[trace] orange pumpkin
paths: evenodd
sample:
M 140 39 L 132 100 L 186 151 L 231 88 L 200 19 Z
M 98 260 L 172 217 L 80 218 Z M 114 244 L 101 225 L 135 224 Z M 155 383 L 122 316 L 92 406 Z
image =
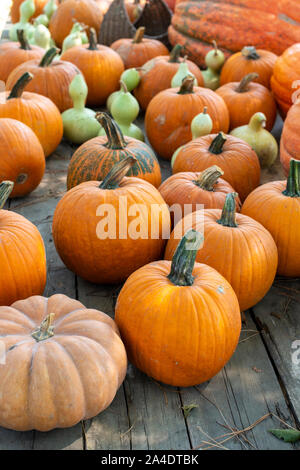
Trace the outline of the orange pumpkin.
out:
M 81 184 L 68 191 L 56 207 L 53 222 L 53 234 L 56 248 L 61 258 L 69 269 L 90 282 L 101 283 L 118 283 L 123 281 L 134 271 L 146 263 L 160 258 L 164 249 L 165 241 L 163 235 L 170 229 L 170 217 L 168 209 L 157 189 L 146 181 L 133 177 L 123 177 L 136 160 L 128 156 L 113 167 L 102 182 L 90 181 Z
M 157 40 L 148 38 L 144 38 L 145 27 L 139 27 L 133 39 L 120 39 L 112 43 L 110 47 L 118 53 L 122 59 L 124 63 L 125 68 L 141 67 L 143 65 L 148 61 L 154 58 L 154 57 L 167 55 L 169 54 L 168 50 L 164 44 Z
M 146 0 L 124 0 L 126 10 L 129 18 L 132 23 L 134 23 L 138 18 L 141 14 L 143 10 L 143 8 L 146 2 Z
M 0 307 L 0 335 L 6 351 L 6 363 L 0 367 L 0 425 L 7 428 L 22 431 L 33 430 L 48 431 L 54 428 L 63 428 L 73 426 L 82 420 L 94 417 L 110 405 L 126 374 L 127 362 L 126 352 L 115 323 L 109 316 L 98 310 L 85 308 L 80 302 L 61 294 L 56 294 L 49 298 L 34 296 L 14 303 L 11 307 L 6 306 Z
M 290 109 L 284 122 L 280 143 L 280 160 L 283 166 L 285 174 L 288 175 L 289 171 L 290 164 L 290 160 L 293 159 L 300 160 L 300 135 L 299 130 L 300 108 L 300 101 L 298 100 Z
M 171 260 L 178 244 L 176 237 L 176 231 L 181 230 L 184 225 L 184 230 L 196 229 L 204 233 L 204 242 L 196 257 L 197 262 L 206 264 L 217 270 L 230 284 L 236 293 L 242 311 L 251 307 L 261 300 L 269 290 L 274 280 L 278 262 L 278 255 L 275 243 L 269 232 L 259 223 L 247 216 L 235 213 L 235 201 L 236 193 L 229 193 L 226 197 L 223 209 L 205 209 L 202 217 L 197 218 L 196 213 L 187 215 L 174 229 L 166 248 L 165 259 Z
M 154 153 L 150 147 L 142 141 L 128 137 L 124 138 L 120 129 L 113 119 L 111 119 L 107 113 L 98 113 L 96 116 L 106 133 L 106 137 L 98 137 L 91 139 L 79 147 L 72 156 L 68 169 L 67 184 L 68 190 L 81 183 L 86 181 L 97 180 L 103 180 L 115 164 L 128 156 L 134 157 L 136 161 L 128 173 L 128 176 L 134 176 L 149 182 L 157 188 L 161 182 L 161 175 L 160 166 Z
M 224 172 L 223 177 L 238 193 L 241 201 L 244 201 L 248 194 L 259 185 L 260 179 L 260 168 L 259 159 L 248 143 L 231 135 L 225 135 L 220 133 L 201 137 L 190 142 L 179 150 L 173 165 L 173 173 L 188 171 L 195 172 L 203 171 L 212 165 L 218 165 Z
M 6 83 L 6 89 L 11 90 L 16 82 L 17 82 L 26 71 L 33 75 L 33 79 L 26 85 L 25 90 L 43 95 L 53 101 L 61 112 L 73 107 L 73 103 L 69 93 L 69 86 L 76 74 L 80 73 L 79 69 L 72 63 L 60 60 L 53 60 L 57 54 L 57 48 L 50 48 L 45 54 L 41 61 L 37 60 L 28 61 L 15 68 L 10 74 Z
M 159 188 L 160 193 L 170 209 L 174 208 L 174 212 L 171 212 L 176 224 L 179 220 L 177 216 L 177 211 L 180 218 L 190 213 L 201 209 L 200 204 L 207 208 L 222 208 L 227 194 L 234 191 L 231 185 L 220 177 L 224 172 L 218 166 L 214 165 L 201 172 L 180 172 L 171 176 L 163 182 Z M 237 210 L 239 210 L 241 205 L 239 199 L 237 199 Z
M 24 36 L 24 30 L 18 30 L 18 34 L 19 42 L 3 42 L 0 46 L 0 80 L 6 82 L 9 75 L 17 66 L 27 61 L 36 59 L 39 60 L 44 56 L 45 50 L 39 47 L 34 45 L 30 45 L 27 40 Z
M 300 78 L 300 43 L 297 43 L 285 50 L 283 54 L 278 58 L 274 66 L 273 75 L 271 79 L 271 87 L 282 117 L 285 118 L 288 111 L 299 95 L 300 83 L 299 76 Z
M 137 98 L 142 109 L 145 110 L 152 99 L 155 96 L 160 92 L 171 87 L 171 80 L 178 70 L 180 64 L 184 59 L 179 57 L 182 50 L 182 47 L 178 45 L 174 47 L 169 56 L 159 56 L 145 63 L 140 71 L 141 80 L 137 88 L 135 88 L 134 93 L 135 97 Z M 199 68 L 193 62 L 186 60 L 189 71 L 194 75 L 197 80 L 199 87 L 204 86 L 204 82 L 202 74 Z
M 253 46 L 245 46 L 242 51 L 234 54 L 226 61 L 222 69 L 220 77 L 220 84 L 222 85 L 233 82 L 240 82 L 246 74 L 257 73 L 259 76 L 252 81 L 259 83 L 269 89 L 271 88 L 270 82 L 273 71 L 274 65 L 277 59 L 277 55 L 269 51 L 261 49 L 257 49 Z
M 20 300 L 32 295 L 42 294 L 44 290 L 46 282 L 46 259 L 45 250 L 42 238 L 37 228 L 29 221 L 22 216 L 16 213 L 2 209 L 13 188 L 13 183 L 9 181 L 5 181 L 0 184 L 0 224 L 1 228 L 0 239 L 1 243 L 0 258 L 0 305 L 10 305 L 17 300 Z M 21 127 L 25 127 L 23 124 L 19 123 Z M 0 412 L 2 417 L 6 414 Z M 4 380 L 0 379 L 2 385 Z
M 72 63 L 80 70 L 84 77 L 88 87 L 88 91 L 87 104 L 91 106 L 99 106 L 105 103 L 108 96 L 115 91 L 119 89 L 119 85 L 120 77 L 124 70 L 124 65 L 119 55 L 114 51 L 108 47 L 103 45 L 98 45 L 95 30 L 90 30 L 90 44 L 74 47 L 67 50 L 62 54 L 61 59 Z
M 12 2 L 10 14 L 12 23 L 16 23 L 19 22 L 20 18 L 20 7 L 24 0 L 12 0 Z M 34 18 L 42 14 L 44 8 L 48 2 L 48 0 L 34 0 L 35 8 L 35 12 L 32 18 Z
M 64 0 L 58 7 L 58 8 L 54 13 L 50 21 L 49 28 L 51 36 L 57 45 L 61 48 L 65 37 L 68 36 L 73 26 L 75 21 L 82 23 L 96 30 L 97 34 L 99 33 L 103 17 L 102 13 L 96 2 L 89 0 Z
M 241 320 L 238 302 L 232 287 L 217 271 L 207 265 L 195 263 L 198 244 L 199 233 L 193 231 L 187 233 L 181 241 L 172 261 L 158 261 L 144 266 L 131 275 L 122 288 L 116 304 L 115 319 L 120 330 L 130 361 L 137 367 L 154 379 L 170 385 L 186 387 L 196 385 L 209 380 L 220 371 L 232 355 L 237 345 L 241 328 Z
M 277 111 L 275 101 L 270 90 L 258 83 L 253 83 L 253 79 L 258 78 L 256 73 L 247 74 L 240 82 L 227 83 L 216 90 L 216 93 L 223 98 L 228 108 L 230 116 L 230 130 L 248 124 L 253 115 L 258 112 L 262 112 L 267 117 L 266 127 L 270 132 L 274 125 Z
M 191 122 L 196 115 L 202 112 L 205 106 L 213 122 L 213 128 L 212 132 L 217 132 L 222 131 L 227 132 L 229 127 L 229 116 L 227 108 L 222 98 L 218 96 L 215 92 L 209 89 L 198 87 L 194 87 L 194 77 L 188 77 L 184 79 L 180 88 L 170 88 L 161 92 L 152 99 L 147 109 L 145 117 L 145 129 L 150 143 L 156 152 L 163 158 L 170 160 L 176 149 L 192 140 L 191 126 Z
M 63 136 L 63 122 L 59 110 L 52 101 L 44 96 L 34 93 L 23 91 L 27 84 L 32 79 L 32 75 L 26 72 L 19 79 L 14 85 L 11 91 L 0 93 L 0 118 L 12 118 L 22 122 L 31 128 L 38 138 L 43 148 L 46 157 L 53 153 L 59 144 Z
M 9 180 L 14 182 L 14 188 L 12 193 L 12 197 L 18 197 L 27 195 L 37 187 L 42 179 L 45 169 L 45 159 L 43 149 L 37 137 L 29 127 L 22 123 L 14 119 L 4 118 L 0 118 L 0 181 Z
M 300 225 L 300 161 L 291 159 L 289 174 L 287 181 L 277 181 L 267 183 L 259 187 L 248 196 L 242 208 L 242 213 L 251 217 L 259 222 L 270 232 L 274 239 L 278 249 L 279 258 L 278 267 L 278 274 L 283 276 L 296 277 L 300 277 L 300 233 L 299 229 Z

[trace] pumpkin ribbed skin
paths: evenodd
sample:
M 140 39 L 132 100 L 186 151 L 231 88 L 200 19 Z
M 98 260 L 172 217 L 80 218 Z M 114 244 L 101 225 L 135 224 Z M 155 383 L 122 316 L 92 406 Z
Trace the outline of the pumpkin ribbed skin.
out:
M 197 205 L 202 204 L 205 209 L 212 208 L 222 208 L 227 194 L 233 192 L 234 190 L 230 184 L 222 178 L 218 178 L 216 182 L 213 186 L 213 190 L 207 190 L 201 187 L 197 183 L 197 181 L 202 172 L 180 172 L 171 176 L 163 182 L 159 188 L 160 193 L 170 208 L 171 206 L 178 204 L 182 207 L 182 214 L 186 215 L 197 210 Z M 239 212 L 241 205 L 239 199 L 237 201 L 237 209 Z
M 90 50 L 89 45 L 83 45 L 68 49 L 62 54 L 61 58 L 63 61 L 67 61 L 75 65 L 82 73 L 85 79 L 88 89 L 87 105 L 94 106 L 99 106 L 105 103 L 108 96 L 115 91 L 119 89 L 119 85 L 120 77 L 124 70 L 124 65 L 119 55 L 110 48 L 103 45 L 97 45 L 95 50 Z
M 300 137 L 299 130 L 300 108 L 300 103 L 298 100 L 290 109 L 284 122 L 283 127 L 280 143 L 280 160 L 284 169 L 286 176 L 289 174 L 290 161 L 292 158 L 300 161 Z
M 178 0 L 169 30 L 169 39 L 172 44 L 180 44 L 184 46 L 189 58 L 199 65 L 204 65 L 205 56 L 213 40 L 217 42 L 219 48 L 224 51 L 227 56 L 234 52 L 240 51 L 244 46 L 251 45 L 255 46 L 259 49 L 264 49 L 281 55 L 285 49 L 295 43 L 300 41 L 300 35 L 299 26 L 285 21 L 280 14 L 293 15 L 293 9 L 280 8 L 274 0 L 221 0 L 217 1 L 197 0 Z M 300 15 L 296 18 L 300 23 Z
M 59 60 L 55 60 L 48 66 L 43 67 L 39 66 L 40 62 L 39 60 L 33 60 L 24 63 L 15 68 L 10 74 L 6 83 L 6 89 L 11 90 L 13 86 L 17 81 L 26 71 L 33 75 L 33 79 L 26 85 L 25 90 L 31 92 L 37 93 L 50 99 L 58 108 L 62 112 L 73 107 L 73 103 L 69 93 L 69 86 L 76 74 L 80 72 L 78 68 L 73 64 L 69 62 Z
M 273 71 L 274 65 L 278 57 L 277 55 L 269 51 L 261 49 L 256 50 L 251 53 L 252 48 L 245 47 L 243 51 L 233 54 L 225 63 L 221 71 L 220 80 L 221 86 L 227 83 L 238 82 L 246 75 L 250 73 L 257 73 L 259 76 L 254 81 L 270 89 L 271 85 L 270 82 Z
M 4 98 L 9 96 L 9 93 L 0 93 L 0 118 L 11 118 L 22 122 L 32 129 L 32 130 L 38 138 L 43 148 L 45 156 L 48 157 L 58 146 L 63 136 L 63 122 L 59 110 L 51 100 L 37 93 L 23 92 L 21 98 L 12 98 L 4 102 Z
M 236 220 L 238 227 L 226 227 L 217 222 L 221 217 L 222 213 L 221 209 L 204 209 L 204 218 L 200 217 L 196 222 L 196 213 L 187 215 L 175 228 L 168 242 L 165 253 L 165 259 L 171 260 L 179 241 L 174 238 L 174 233 L 184 222 L 184 230 L 195 229 L 204 233 L 204 242 L 196 257 L 197 262 L 206 264 L 217 270 L 230 284 L 234 290 L 239 301 L 240 309 L 243 311 L 253 306 L 263 298 L 270 288 L 275 278 L 278 260 L 277 248 L 271 235 L 263 226 L 251 218 L 241 214 L 236 214 Z
M 11 11 L 10 10 L 11 19 L 12 23 L 17 23 L 20 19 L 20 7 L 24 0 L 12 0 Z M 43 13 L 44 8 L 48 2 L 48 0 L 34 0 L 35 6 L 35 12 L 32 18 L 34 18 L 38 16 Z
M 81 145 L 75 152 L 72 157 L 68 167 L 67 184 L 68 190 L 83 182 L 92 180 L 97 181 L 102 181 L 115 164 L 130 155 L 135 157 L 137 161 L 128 173 L 128 176 L 132 176 L 140 178 L 152 184 L 153 186 L 158 187 L 161 182 L 161 173 L 159 163 L 154 153 L 148 145 L 134 138 L 126 137 L 125 139 L 127 143 L 125 149 L 109 149 L 106 147 L 107 137 L 96 137 Z
M 170 56 L 158 56 L 144 64 L 140 71 L 141 80 L 137 88 L 134 89 L 134 94 L 143 110 L 145 110 L 154 96 L 156 96 L 158 93 L 171 87 L 171 80 L 176 73 L 183 58 L 178 58 L 178 61 L 174 62 L 170 62 Z M 199 68 L 191 61 L 187 60 L 186 62 L 188 66 L 189 71 L 196 77 L 199 87 L 205 86 L 202 74 Z
M 1 265 L 0 276 L 0 305 L 10 305 L 17 300 L 23 299 L 29 296 L 42 294 L 46 284 L 46 259 L 45 250 L 42 238 L 37 228 L 29 221 L 19 214 L 10 211 L 0 210 L 0 261 Z
M 260 179 L 260 165 L 257 155 L 247 143 L 237 138 L 230 135 L 225 136 L 226 140 L 220 153 L 216 154 L 209 151 L 210 146 L 217 136 L 216 134 L 212 134 L 194 140 L 185 145 L 178 153 L 173 166 L 173 173 L 188 171 L 199 172 L 213 165 L 219 166 L 224 172 L 223 177 L 238 193 L 241 201 L 245 200 L 248 194 L 259 185 Z
M 57 10 L 54 13 L 50 21 L 49 28 L 51 36 L 57 45 L 61 48 L 65 38 L 70 32 L 74 24 L 74 20 L 95 29 L 98 34 L 99 32 L 103 17 L 102 13 L 96 2 L 89 0 L 64 0 L 59 6 Z
M 63 261 L 69 269 L 90 282 L 101 283 L 118 283 L 124 281 L 130 274 L 141 266 L 162 256 L 166 240 L 162 239 L 163 230 L 168 230 L 170 225 L 170 217 L 168 209 L 157 189 L 147 182 L 134 177 L 124 177 L 118 187 L 110 190 L 99 188 L 99 182 L 91 181 L 80 184 L 67 192 L 58 204 L 55 211 L 53 222 L 53 235 L 56 248 Z M 102 227 L 101 222 L 106 215 L 101 213 L 102 204 L 110 204 L 115 210 L 114 220 L 116 224 L 116 235 L 112 238 L 99 238 L 98 229 L 109 230 Z M 136 204 L 142 204 L 147 213 L 143 215 L 142 228 L 146 230 L 146 238 L 132 238 L 129 225 L 137 218 L 132 215 L 128 215 L 129 208 L 134 208 Z M 155 223 L 156 215 L 158 219 L 158 239 L 151 238 L 151 223 Z M 123 238 L 119 238 L 119 230 L 122 225 L 120 219 L 128 221 Z M 123 202 L 126 198 L 128 211 L 120 202 L 121 197 Z M 151 214 L 151 207 L 157 209 Z M 102 219 L 98 216 L 102 215 Z
M 273 75 L 271 79 L 271 87 L 282 117 L 285 118 L 288 111 L 299 95 L 300 81 L 299 82 L 300 70 L 299 64 L 300 58 L 300 38 L 298 43 L 288 48 L 277 60 L 274 66 Z
M 212 132 L 227 132 L 229 127 L 229 114 L 224 100 L 214 92 L 209 89 L 198 87 L 194 87 L 193 92 L 186 94 L 179 94 L 180 88 L 170 88 L 161 92 L 152 99 L 147 109 L 145 117 L 145 128 L 150 144 L 161 157 L 170 160 L 176 149 L 192 140 L 191 126 L 191 122 L 196 115 L 202 112 L 204 107 L 207 107 L 207 111 L 213 122 L 213 127 Z
M 19 42 L 5 42 L 0 45 L 0 80 L 7 81 L 8 77 L 13 70 L 18 66 L 23 63 L 32 60 L 39 60 L 44 56 L 45 50 L 37 46 L 31 45 L 29 50 L 21 48 Z
M 141 67 L 148 61 L 158 56 L 168 56 L 169 52 L 165 45 L 159 41 L 154 39 L 144 38 L 139 42 L 134 42 L 134 39 L 128 39 L 124 38 L 116 41 L 112 43 L 110 47 L 119 54 L 122 59 L 124 63 L 125 68 Z
M 35 189 L 41 181 L 45 170 L 45 159 L 43 149 L 38 139 L 31 129 L 24 124 L 14 119 L 4 118 L 0 118 L 0 152 L 1 156 L 0 163 L 0 182 L 9 180 L 15 183 L 13 188 L 12 197 L 19 197 L 27 195 Z
M 154 379 L 170 385 L 186 387 L 196 385 L 208 380 L 218 373 L 232 355 L 237 345 L 241 326 L 240 312 L 236 297 L 229 283 L 215 270 L 206 265 L 196 263 L 193 270 L 194 282 L 192 286 L 176 286 L 167 278 L 172 264 L 168 261 L 159 261 L 144 266 L 129 277 L 122 289 L 117 300 L 115 317 L 130 360 L 133 364 Z
M 242 213 L 247 215 L 260 223 L 270 232 L 274 239 L 278 249 L 279 260 L 278 265 L 278 274 L 283 276 L 292 277 L 299 277 L 300 275 L 300 193 L 298 197 L 290 197 L 282 194 L 286 187 L 286 181 L 275 181 L 263 185 L 259 187 L 248 196 L 242 208 Z
M 258 83 L 249 83 L 246 90 L 243 92 L 237 92 L 239 82 L 234 82 L 228 83 L 215 90 L 217 94 L 222 97 L 226 104 L 230 115 L 230 130 L 248 124 L 253 115 L 258 112 L 262 112 L 267 117 L 266 126 L 267 130 L 271 131 L 275 122 L 277 110 L 275 101 L 269 89 Z
M 46 431 L 56 428 L 63 428 L 73 426 L 81 420 L 93 417 L 109 406 L 113 399 L 126 374 L 127 360 L 125 349 L 114 321 L 103 312 L 93 309 L 87 309 L 78 301 L 61 294 L 56 294 L 49 298 L 35 296 L 16 302 L 10 307 L 0 307 L 0 337 L 6 348 L 6 363 L 0 367 L 0 425 L 7 428 L 22 431 L 33 430 Z M 32 335 L 46 318 L 54 313 L 53 328 L 54 335 L 44 340 L 37 341 Z

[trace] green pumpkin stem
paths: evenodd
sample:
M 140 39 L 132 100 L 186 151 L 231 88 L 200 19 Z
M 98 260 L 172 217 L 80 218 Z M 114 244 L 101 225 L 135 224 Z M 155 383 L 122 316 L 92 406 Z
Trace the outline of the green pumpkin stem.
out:
M 46 317 L 41 324 L 40 327 L 35 330 L 31 335 L 34 339 L 38 342 L 45 340 L 53 336 L 54 336 L 54 330 L 53 323 L 55 315 L 54 313 L 50 313 L 50 314 L 46 316 Z
M 56 47 L 52 47 L 45 53 L 39 65 L 41 67 L 46 67 L 51 65 L 55 57 L 58 53 L 58 49 Z
M 9 97 L 8 95 L 7 100 L 15 98 L 20 98 L 22 95 L 27 84 L 32 80 L 33 76 L 33 75 L 28 72 L 25 72 L 17 81 L 10 92 Z
M 286 188 L 283 192 L 284 195 L 290 197 L 300 197 L 300 160 L 291 159 L 290 164 L 289 175 L 288 175 Z
M 122 132 L 120 128 L 116 122 L 110 117 L 108 113 L 104 112 L 100 112 L 96 114 L 96 118 L 103 128 L 106 134 L 108 141 L 105 145 L 108 148 L 114 150 L 120 149 L 124 149 L 127 145 Z
M 254 80 L 259 77 L 259 74 L 255 73 L 250 73 L 243 77 L 235 91 L 238 93 L 243 93 L 248 91 L 248 85 Z
M 169 62 L 172 63 L 179 63 L 179 60 L 181 52 L 183 48 L 184 47 L 179 44 L 175 45 L 170 53 L 169 58 Z
M 104 179 L 99 186 L 99 188 L 104 189 L 116 189 L 119 185 L 122 180 L 127 174 L 131 168 L 137 161 L 133 156 L 127 156 L 122 160 L 115 164 Z
M 194 85 L 195 77 L 188 75 L 182 81 L 181 87 L 180 88 L 178 92 L 178 94 L 184 95 L 185 94 L 189 94 L 193 93 L 193 89 Z
M 20 44 L 20 48 L 24 50 L 30 50 L 32 49 L 25 35 L 25 33 L 24 29 L 19 29 L 18 28 L 17 33 L 18 40 Z
M 198 178 L 194 182 L 196 185 L 202 189 L 209 191 L 213 191 L 214 190 L 214 186 L 219 178 L 219 177 L 223 175 L 224 173 L 222 169 L 216 165 L 214 165 L 210 167 L 201 172 Z
M 209 149 L 209 153 L 210 152 L 216 155 L 221 154 L 223 151 L 223 147 L 227 139 L 225 134 L 222 132 L 220 132 L 213 140 L 210 145 Z
M 11 181 L 2 181 L 4 182 L 0 183 L 0 210 L 3 208 L 9 197 L 13 189 L 14 185 L 15 184 Z
M 203 239 L 200 233 L 192 229 L 187 232 L 183 237 L 178 245 L 173 257 L 171 267 L 170 273 L 167 277 L 174 285 L 179 286 L 191 286 L 194 282 L 194 278 L 192 274 L 194 266 L 197 253 L 200 247 L 200 245 Z
M 138 28 L 132 42 L 133 43 L 137 44 L 142 42 L 144 37 L 145 31 L 146 28 L 143 26 Z
M 97 50 L 97 36 L 96 32 L 94 28 L 90 28 L 89 35 L 89 50 Z
M 221 217 L 217 222 L 218 223 L 224 226 L 229 227 L 238 227 L 238 225 L 236 222 L 236 202 L 235 200 L 238 195 L 238 194 L 234 192 L 226 195 L 225 203 L 224 204 Z
M 258 54 L 256 49 L 255 46 L 245 46 L 242 50 L 241 52 L 242 56 L 249 60 L 256 60 L 260 59 L 260 55 Z

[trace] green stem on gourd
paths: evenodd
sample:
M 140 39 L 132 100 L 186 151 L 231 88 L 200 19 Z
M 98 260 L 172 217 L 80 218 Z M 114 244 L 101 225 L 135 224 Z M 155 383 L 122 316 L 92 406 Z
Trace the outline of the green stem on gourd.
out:
M 19 29 L 18 28 L 17 33 L 18 40 L 20 44 L 20 49 L 26 50 L 30 50 L 32 49 L 25 35 L 25 33 L 24 29 Z
M 256 60 L 260 59 L 260 55 L 258 54 L 256 49 L 255 46 L 245 46 L 242 50 L 241 52 L 242 56 L 249 60 Z
M 58 49 L 56 47 L 52 47 L 46 52 L 41 61 L 39 65 L 41 67 L 46 67 L 51 65 L 55 57 L 58 53 Z
M 196 256 L 203 238 L 200 233 L 192 229 L 185 234 L 178 245 L 173 257 L 171 267 L 170 273 L 167 277 L 174 285 L 179 286 L 189 286 L 193 285 L 194 279 L 192 274 L 195 262 Z
M 182 84 L 178 92 L 177 93 L 182 95 L 185 94 L 189 94 L 193 93 L 193 90 L 195 77 L 189 75 L 182 80 Z
M 235 91 L 238 93 L 243 93 L 248 91 L 248 85 L 254 80 L 259 77 L 259 74 L 255 73 L 250 73 L 243 77 Z
M 210 167 L 201 172 L 197 179 L 193 182 L 202 189 L 209 191 L 213 191 L 218 178 L 224 174 L 224 172 L 221 168 L 216 165 L 214 165 Z
M 90 28 L 89 35 L 89 45 L 88 50 L 97 50 L 97 36 L 96 32 L 94 28 Z
M 143 25 L 142 27 L 139 27 L 136 32 L 132 42 L 133 43 L 137 44 L 142 42 L 144 36 L 145 30 L 146 29 Z
M 34 339 L 38 342 L 45 340 L 46 340 L 51 337 L 54 336 L 54 330 L 53 323 L 55 315 L 54 313 L 50 313 L 50 314 L 46 316 L 46 317 L 41 324 L 40 327 L 35 330 L 31 335 Z
M 257 113 L 255 113 L 251 118 L 249 122 L 249 126 L 253 131 L 257 132 L 263 128 L 265 127 L 267 119 L 265 115 L 263 113 L 259 112 Z
M 282 192 L 285 196 L 292 197 L 300 197 L 300 160 L 291 159 L 290 162 L 289 176 L 288 174 L 286 189 Z
M 220 132 L 213 140 L 210 145 L 209 149 L 209 153 L 210 152 L 216 155 L 221 154 L 223 151 L 223 147 L 227 139 L 225 134 L 222 132 Z
M 169 58 L 169 62 L 172 63 L 178 63 L 181 52 L 183 48 L 184 47 L 179 44 L 175 45 L 170 53 Z
M 33 75 L 29 72 L 25 72 L 17 81 L 10 92 L 9 97 L 8 95 L 7 100 L 15 98 L 20 98 L 22 95 L 27 84 L 33 79 Z
M 217 222 L 218 223 L 224 226 L 229 227 L 238 227 L 238 225 L 236 222 L 236 202 L 235 200 L 238 195 L 238 194 L 234 192 L 226 195 L 225 203 L 224 204 L 221 217 Z
M 108 141 L 105 145 L 108 149 L 124 149 L 127 145 L 122 132 L 120 128 L 116 122 L 107 114 L 109 113 L 102 112 L 98 112 L 95 117 L 104 129 L 107 137 Z
M 128 156 L 116 164 L 115 164 L 104 179 L 99 186 L 99 188 L 104 189 L 116 189 L 119 185 L 122 180 L 126 175 L 134 164 L 138 161 L 132 156 Z
M 13 189 L 14 185 L 14 183 L 10 181 L 2 181 L 4 182 L 0 183 L 0 210 L 3 208 Z
M 120 80 L 120 86 L 121 90 L 125 93 L 128 93 L 128 90 L 126 84 L 123 80 Z

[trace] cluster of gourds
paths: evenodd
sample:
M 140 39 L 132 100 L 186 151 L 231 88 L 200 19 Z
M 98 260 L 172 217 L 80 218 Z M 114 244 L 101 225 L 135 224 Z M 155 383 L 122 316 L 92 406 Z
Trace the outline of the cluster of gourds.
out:
M 300 102 L 293 105 L 287 115 L 281 141 L 280 157 L 288 180 L 271 182 L 259 186 L 261 167 L 271 167 L 278 155 L 277 143 L 270 133 L 276 117 L 276 101 L 283 116 L 291 104 L 291 84 L 288 77 L 294 74 L 300 47 L 296 44 L 279 58 L 273 53 L 247 46 L 225 61 L 225 54 L 214 44 L 205 57 L 206 71 L 183 55 L 179 43 L 169 52 L 163 44 L 143 37 L 144 29 L 139 29 L 133 39 L 122 39 L 108 47 L 96 43 L 102 15 L 94 0 L 66 0 L 58 6 L 56 1 L 26 0 L 20 6 L 21 18 L 13 30 L 20 43 L 12 42 L 0 44 L 0 78 L 6 82 L 6 91 L 0 94 L 0 221 L 1 228 L 0 273 L 0 337 L 6 346 L 7 362 L 0 369 L 0 425 L 17 430 L 35 429 L 44 431 L 57 427 L 66 427 L 96 415 L 110 404 L 126 373 L 127 359 L 154 379 L 175 386 L 191 386 L 209 380 L 227 363 L 237 346 L 241 328 L 240 310 L 249 309 L 263 298 L 271 286 L 276 275 L 300 277 L 300 142 L 298 121 Z M 118 297 L 114 321 L 102 312 L 86 308 L 79 302 L 59 294 L 46 299 L 42 297 L 46 281 L 46 256 L 42 238 L 36 227 L 22 216 L 3 208 L 9 197 L 24 196 L 36 188 L 43 177 L 46 157 L 52 154 L 64 137 L 78 145 L 70 161 L 67 178 L 67 191 L 56 207 L 53 220 L 53 236 L 56 249 L 66 266 L 76 274 L 93 283 L 125 283 Z M 64 49 L 62 54 L 48 42 L 46 50 L 33 44 L 33 28 L 48 27 L 56 44 Z M 164 159 L 171 160 L 173 175 L 162 183 L 160 166 L 154 151 Z M 144 142 L 144 135 L 134 122 L 141 109 L 145 111 L 145 130 L 151 146 Z M 35 23 L 29 23 L 23 13 L 34 1 L 38 8 Z M 93 109 L 106 105 L 111 114 Z M 55 395 L 50 401 L 51 383 L 55 383 Z

